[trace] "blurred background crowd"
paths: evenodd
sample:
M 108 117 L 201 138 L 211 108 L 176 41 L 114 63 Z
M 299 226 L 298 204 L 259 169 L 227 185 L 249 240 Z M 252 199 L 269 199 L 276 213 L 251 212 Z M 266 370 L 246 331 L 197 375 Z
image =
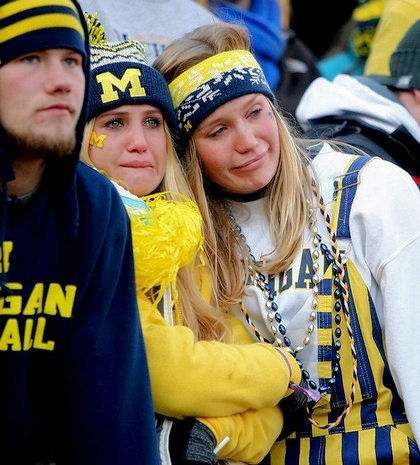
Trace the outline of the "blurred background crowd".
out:
M 329 80 L 341 73 L 352 75 L 390 74 L 389 65 L 390 55 L 407 30 L 420 18 L 420 0 L 324 0 L 316 2 L 309 0 L 126 0 L 122 9 L 120 0 L 81 0 L 82 7 L 90 12 L 97 12 L 107 34 L 108 40 L 136 39 L 147 45 L 149 61 L 153 61 L 170 41 L 198 26 L 220 20 L 238 23 L 246 26 L 251 36 L 253 49 L 284 112 L 294 116 L 297 105 L 305 90 L 315 78 L 322 76 Z

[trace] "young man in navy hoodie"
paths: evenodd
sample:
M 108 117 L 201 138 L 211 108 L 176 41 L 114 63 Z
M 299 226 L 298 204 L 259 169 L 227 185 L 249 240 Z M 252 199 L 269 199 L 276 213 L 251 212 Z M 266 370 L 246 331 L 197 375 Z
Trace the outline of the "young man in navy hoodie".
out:
M 84 121 L 89 52 L 86 28 L 80 8 L 74 0 L 0 1 L 0 325 L 0 463 L 11 465 L 48 463 L 75 465 L 154 465 L 158 463 L 152 406 L 146 362 L 136 303 L 129 224 L 118 194 L 104 176 L 77 162 Z

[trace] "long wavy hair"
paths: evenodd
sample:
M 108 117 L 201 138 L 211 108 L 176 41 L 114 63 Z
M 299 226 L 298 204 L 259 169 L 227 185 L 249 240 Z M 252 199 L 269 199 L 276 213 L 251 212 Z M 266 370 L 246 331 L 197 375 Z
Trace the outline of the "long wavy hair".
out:
M 223 314 L 216 308 L 217 302 L 213 294 L 204 299 L 200 286 L 200 274 L 205 272 L 204 268 L 200 263 L 200 259 L 197 255 L 196 262 L 191 266 L 186 266 L 180 269 L 177 276 L 178 304 L 183 323 L 192 330 L 197 340 L 225 340 L 229 334 L 229 328 Z M 166 123 L 164 122 L 167 152 L 167 162 L 165 174 L 156 192 L 168 192 L 169 198 L 173 192 L 173 198 L 179 199 L 177 192 L 193 199 L 193 196 L 177 154 L 170 131 Z M 87 164 L 94 167 L 89 155 L 89 142 L 95 122 L 95 117 L 86 124 L 81 149 L 80 159 Z M 121 180 L 113 180 L 129 191 L 127 187 Z
M 289 267 L 300 246 L 308 216 L 308 208 L 312 202 L 311 177 L 307 166 L 309 161 L 304 151 L 295 140 L 285 120 L 270 101 L 277 124 L 280 143 L 280 153 L 279 162 L 275 175 L 266 188 L 267 198 L 267 212 L 271 236 L 276 249 L 259 269 L 269 273 L 280 273 Z M 204 223 L 205 251 L 211 269 L 213 284 L 221 310 L 227 312 L 233 304 L 240 302 L 247 282 L 248 272 L 243 263 L 244 254 L 248 254 L 243 244 L 233 232 L 228 212 L 226 199 L 209 187 L 201 166 L 192 135 L 185 150 L 184 165 L 189 183 L 202 215 Z M 232 50 L 250 50 L 249 36 L 242 26 L 222 23 L 200 27 L 171 43 L 156 60 L 154 65 L 164 76 L 168 83 L 185 71 L 201 61 L 219 53 Z

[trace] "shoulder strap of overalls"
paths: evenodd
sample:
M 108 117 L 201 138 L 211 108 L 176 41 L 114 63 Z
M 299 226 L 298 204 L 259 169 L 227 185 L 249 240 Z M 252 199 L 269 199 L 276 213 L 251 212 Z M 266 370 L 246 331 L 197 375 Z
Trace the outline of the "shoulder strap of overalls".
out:
M 335 239 L 350 237 L 349 219 L 351 208 L 359 181 L 359 175 L 361 170 L 372 157 L 354 155 L 343 171 L 334 181 L 333 207 L 331 216 L 326 213 L 325 204 L 321 201 L 321 211 L 325 220 L 332 244 L 331 250 L 335 260 L 334 265 L 340 272 L 334 272 L 335 277 L 340 279 L 341 287 L 334 290 L 332 285 L 333 273 L 332 266 L 327 267 L 323 278 L 319 284 L 318 307 L 318 357 L 319 363 L 318 368 L 320 388 L 327 388 L 332 377 L 333 337 L 331 310 L 335 307 L 337 299 L 335 293 L 339 288 L 341 293 L 340 302 L 349 338 L 352 362 L 351 374 L 352 380 L 350 395 L 343 411 L 334 421 L 330 421 L 328 414 L 329 410 L 330 394 L 324 397 L 324 406 L 321 399 L 319 406 L 323 408 L 317 410 L 316 419 L 310 417 L 309 421 L 316 427 L 329 430 L 338 427 L 351 410 L 354 404 L 357 380 L 357 358 L 348 302 L 348 288 L 345 277 L 346 269 L 345 262 L 339 252 L 339 245 Z
M 348 164 L 343 172 L 334 182 L 334 205 L 332 215 L 332 223 L 338 239 L 343 238 L 350 238 L 350 227 L 349 222 L 351 209 L 360 180 L 360 174 L 363 167 L 370 161 L 374 159 L 373 157 L 365 156 L 354 156 Z

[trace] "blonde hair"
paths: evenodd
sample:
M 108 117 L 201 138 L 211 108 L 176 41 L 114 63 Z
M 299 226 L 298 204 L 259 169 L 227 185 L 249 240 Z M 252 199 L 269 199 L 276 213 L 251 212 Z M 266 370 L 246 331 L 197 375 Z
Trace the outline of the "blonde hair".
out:
M 197 340 L 224 340 L 229 334 L 228 324 L 222 314 L 214 309 L 216 299 L 211 299 L 210 303 L 205 300 L 198 286 L 196 273 L 200 273 L 200 258 L 196 257 L 196 265 L 181 268 L 177 275 L 178 305 L 181 312 L 183 321 L 193 332 Z M 193 199 L 192 192 L 187 181 L 182 167 L 177 155 L 169 128 L 164 121 L 164 129 L 166 138 L 167 156 L 167 163 L 164 178 L 156 190 L 169 192 L 168 196 L 178 199 L 177 192 Z M 81 148 L 80 159 L 87 164 L 94 167 L 89 155 L 89 142 L 95 122 L 95 117 L 86 124 Z M 116 181 L 128 190 L 122 181 Z M 175 193 L 171 196 L 170 192 Z
M 280 273 L 289 267 L 301 243 L 303 233 L 308 217 L 308 199 L 311 203 L 311 177 L 307 166 L 308 160 L 304 152 L 295 141 L 286 122 L 270 102 L 277 124 L 280 143 L 280 160 L 274 177 L 267 187 L 267 214 L 269 221 L 271 235 L 276 248 L 268 261 L 259 270 L 271 273 Z M 226 200 L 205 189 L 203 175 L 192 136 L 187 146 L 184 161 L 187 176 L 196 201 L 199 206 L 204 222 L 205 251 L 210 264 L 216 293 L 222 311 L 228 311 L 231 305 L 239 302 L 244 292 L 248 271 L 243 265 L 242 258 L 246 252 L 244 245 L 232 231 L 232 224 L 226 208 Z M 211 56 L 226 51 L 241 49 L 250 50 L 249 38 L 245 29 L 237 25 L 221 23 L 200 27 L 169 45 L 156 60 L 154 65 L 169 82 L 194 65 Z

